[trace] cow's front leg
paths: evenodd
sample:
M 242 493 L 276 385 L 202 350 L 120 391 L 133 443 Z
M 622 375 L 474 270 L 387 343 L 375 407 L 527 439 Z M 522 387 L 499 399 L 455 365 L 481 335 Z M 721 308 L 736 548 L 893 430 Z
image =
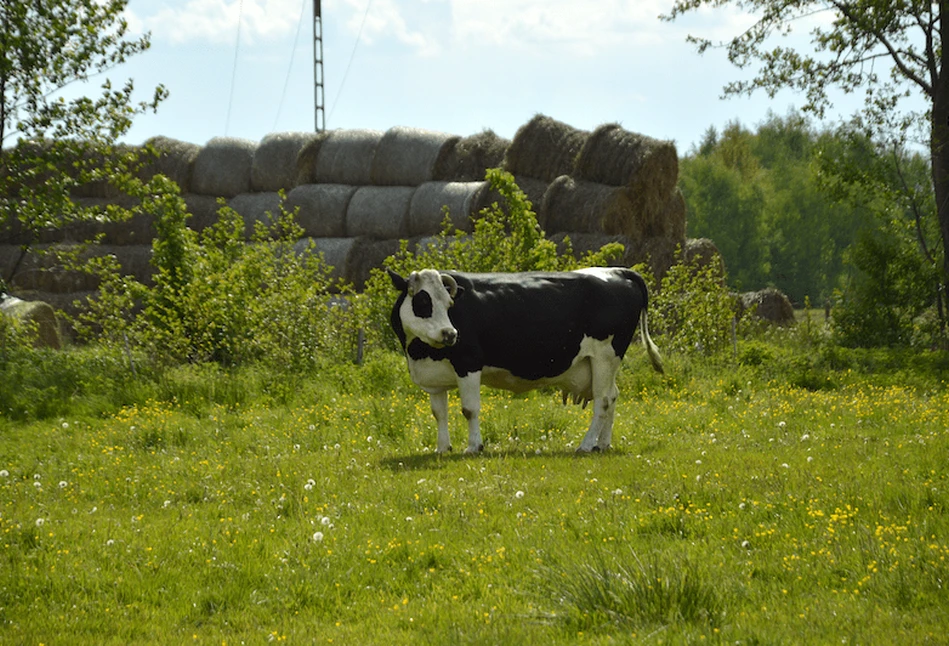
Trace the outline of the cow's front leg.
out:
M 480 384 L 481 372 L 477 371 L 458 379 L 459 392 L 462 406 L 462 411 L 468 423 L 468 446 L 465 451 L 466 454 L 478 453 L 484 449 L 480 429 Z
M 610 448 L 615 412 L 615 408 L 619 393 L 615 380 L 620 360 L 614 356 L 606 356 L 594 360 L 592 370 L 593 416 L 590 427 L 577 450 L 581 452 L 588 452 L 596 450 L 602 451 Z
M 430 393 L 431 409 L 437 423 L 438 434 L 437 437 L 437 453 L 443 453 L 450 452 L 452 449 L 450 442 L 448 424 L 448 395 L 446 390 Z

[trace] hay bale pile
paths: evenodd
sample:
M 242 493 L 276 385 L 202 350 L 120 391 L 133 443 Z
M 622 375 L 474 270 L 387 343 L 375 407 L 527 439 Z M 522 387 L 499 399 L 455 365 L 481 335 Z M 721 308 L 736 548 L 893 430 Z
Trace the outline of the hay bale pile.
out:
M 754 308 L 754 314 L 757 318 L 780 325 L 791 325 L 795 320 L 793 307 L 786 295 L 774 288 L 768 288 L 754 292 L 741 293 L 739 307 L 741 312 Z
M 322 133 L 273 133 L 258 142 L 226 137 L 211 138 L 203 147 L 160 136 L 145 142 L 159 153 L 140 172 L 145 179 L 158 172 L 177 182 L 191 216 L 187 226 L 199 231 L 216 222 L 220 198 L 244 218 L 249 239 L 255 222 L 268 222 L 280 209 L 279 191 L 286 191 L 285 211 L 294 212 L 304 234 L 300 249 L 311 239 L 339 277 L 361 286 L 372 268 L 397 249 L 399 238 L 424 239 L 441 231 L 446 206 L 456 229 L 471 233 L 473 218 L 495 201 L 506 207 L 498 192 L 491 191 L 485 179 L 485 169 L 501 166 L 510 172 L 531 202 L 541 227 L 560 245 L 568 235 L 577 257 L 611 242 L 623 242 L 626 251 L 616 264 L 629 265 L 649 259 L 656 274 L 663 275 L 673 261 L 675 248 L 685 244 L 685 202 L 677 187 L 678 160 L 674 145 L 607 124 L 588 132 L 543 115 L 536 115 L 509 141 L 488 130 L 466 137 L 406 127 L 394 127 L 385 132 L 373 130 L 338 130 Z M 99 252 L 114 253 L 125 270 L 145 281 L 150 277 L 150 245 L 155 229 L 150 216 L 140 215 L 120 224 L 86 224 L 43 235 L 42 243 L 68 243 L 101 233 L 105 246 Z M 16 288 L 37 290 L 53 295 L 68 291 L 83 295 L 96 288 L 94 281 L 48 270 L 36 257 L 25 259 L 13 284 Z M 105 208 L 109 203 L 135 207 L 127 198 L 111 195 L 83 198 L 84 204 Z M 0 249 L 0 268 L 10 264 L 17 248 Z M 93 194 L 108 187 L 87 187 Z
M 61 348 L 59 325 L 55 312 L 49 304 L 39 301 L 27 301 L 11 296 L 0 295 L 0 316 L 6 316 L 36 326 L 36 336 L 33 343 L 37 347 L 46 347 L 56 349 Z

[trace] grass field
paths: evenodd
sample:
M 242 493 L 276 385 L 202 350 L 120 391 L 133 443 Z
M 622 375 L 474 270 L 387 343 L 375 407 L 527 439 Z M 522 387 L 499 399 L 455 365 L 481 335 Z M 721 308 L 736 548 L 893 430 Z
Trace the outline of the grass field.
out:
M 32 422 L 0 417 L 0 642 L 12 644 L 246 643 L 423 644 L 789 643 L 932 644 L 949 642 L 949 400 L 944 357 L 922 359 L 890 353 L 851 355 L 832 349 L 796 356 L 779 342 L 740 343 L 739 361 L 667 358 L 667 376 L 650 373 L 639 347 L 624 364 L 613 450 L 601 455 L 574 455 L 591 414 L 544 392 L 518 396 L 486 390 L 482 415 L 486 452 L 478 457 L 437 456 L 427 397 L 409 382 L 400 356 L 379 353 L 362 366 L 337 366 L 318 376 L 285 383 L 213 368 L 186 368 L 165 375 L 123 405 L 74 404 L 74 413 Z M 463 419 L 456 398 L 451 401 L 453 444 L 464 445 Z

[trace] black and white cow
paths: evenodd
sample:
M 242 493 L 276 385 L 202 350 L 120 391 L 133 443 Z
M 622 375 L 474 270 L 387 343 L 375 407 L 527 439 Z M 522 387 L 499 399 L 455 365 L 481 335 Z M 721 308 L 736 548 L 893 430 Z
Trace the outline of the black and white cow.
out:
M 391 324 L 405 352 L 412 380 L 431 396 L 431 407 L 438 426 L 437 452 L 450 451 L 447 390 L 457 387 L 468 426 L 468 454 L 483 450 L 479 420 L 481 384 L 519 392 L 546 386 L 558 388 L 578 402 L 594 402 L 592 422 L 577 451 L 604 450 L 610 446 L 618 389 L 614 378 L 639 323 L 642 340 L 655 370 L 662 372 L 662 359 L 648 332 L 647 318 L 648 292 L 642 277 L 632 270 L 617 268 L 591 268 L 571 272 L 499 274 L 469 274 L 426 269 L 404 277 L 389 271 L 394 286 L 401 292 L 391 312 Z

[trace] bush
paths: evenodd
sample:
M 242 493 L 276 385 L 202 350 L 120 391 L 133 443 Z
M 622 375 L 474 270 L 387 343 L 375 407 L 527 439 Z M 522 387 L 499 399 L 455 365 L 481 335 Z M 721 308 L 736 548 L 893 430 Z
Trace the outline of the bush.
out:
M 338 333 L 342 329 L 353 329 L 351 310 L 343 305 L 339 295 L 348 295 L 349 287 L 331 279 L 331 269 L 311 247 L 297 248 L 302 231 L 282 206 L 269 223 L 255 222 L 251 243 L 244 241 L 245 224 L 240 215 L 222 203 L 218 221 L 199 235 L 185 226 L 189 215 L 175 185 L 160 178 L 153 194 L 160 196 L 146 201 L 143 207 L 155 217 L 157 236 L 153 243 L 154 285 L 150 287 L 118 274 L 117 266 L 106 261 L 97 267 L 103 278 L 99 297 L 80 318 L 86 336 L 97 331 L 107 342 L 144 347 L 149 355 L 166 364 L 212 362 L 227 366 L 259 361 L 282 370 L 307 371 L 327 360 L 338 360 L 354 354 L 354 344 Z

